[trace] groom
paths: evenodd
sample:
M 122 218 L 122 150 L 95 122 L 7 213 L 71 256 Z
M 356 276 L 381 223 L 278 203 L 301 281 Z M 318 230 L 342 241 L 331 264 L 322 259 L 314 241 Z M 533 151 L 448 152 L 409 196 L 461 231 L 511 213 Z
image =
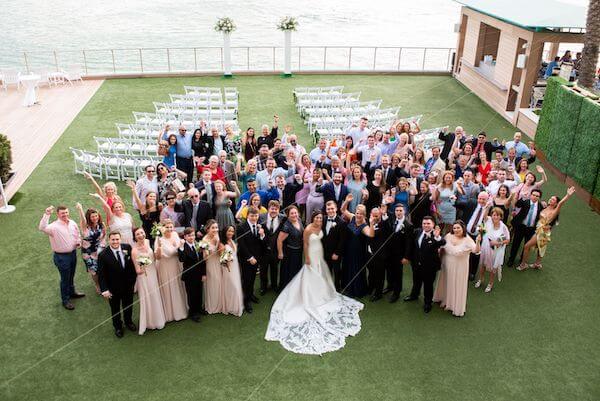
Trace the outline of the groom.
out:
M 121 244 L 121 233 L 117 231 L 109 233 L 109 247 L 105 248 L 98 256 L 98 278 L 103 297 L 109 301 L 112 317 L 112 322 L 115 330 L 115 334 L 119 339 L 124 335 L 122 326 L 121 311 L 122 310 L 126 327 L 132 331 L 136 331 L 137 327 L 132 320 L 132 315 L 134 287 L 136 281 L 137 275 L 131 256 L 131 246 L 127 244 Z
M 433 217 L 429 216 L 425 216 L 422 221 L 422 228 L 416 231 L 413 239 L 411 257 L 410 259 L 413 273 L 413 283 L 412 290 L 409 296 L 405 297 L 403 301 L 413 301 L 418 299 L 422 285 L 424 289 L 424 312 L 428 313 L 432 310 L 433 287 L 437 272 L 441 266 L 439 250 L 446 242 L 441 236 L 441 231 L 439 226 L 435 226 Z
M 337 214 L 337 203 L 333 200 L 329 200 L 325 205 L 326 215 L 326 219 L 323 224 L 323 234 L 322 241 L 324 252 L 324 258 L 332 273 L 336 290 L 341 291 L 341 259 L 343 253 L 346 229 L 344 220 Z
M 236 231 L 237 235 L 238 251 L 238 259 L 241 266 L 242 286 L 244 297 L 244 307 L 247 313 L 252 313 L 252 302 L 256 303 L 260 302 L 253 292 L 255 280 L 258 267 L 263 263 L 264 257 L 267 252 L 264 229 L 258 224 L 259 212 L 255 207 L 248 208 L 247 221 L 239 225 Z

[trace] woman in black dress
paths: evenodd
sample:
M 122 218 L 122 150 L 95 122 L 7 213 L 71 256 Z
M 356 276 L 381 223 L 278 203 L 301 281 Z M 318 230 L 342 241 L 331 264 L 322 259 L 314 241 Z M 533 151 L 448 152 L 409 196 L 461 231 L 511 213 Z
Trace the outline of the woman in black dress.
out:
M 277 240 L 278 258 L 283 261 L 281 263 L 279 288 L 282 290 L 302 268 L 303 240 L 303 229 L 298 208 L 294 205 L 288 207 L 287 212 L 287 220 L 284 224 L 278 236 Z
M 376 169 L 373 174 L 372 179 L 368 181 L 366 188 L 368 192 L 368 197 L 365 203 L 367 210 L 367 215 L 375 207 L 379 207 L 382 203 L 383 195 L 385 191 L 385 182 L 383 182 L 383 175 L 381 170 Z
M 374 233 L 373 228 L 367 220 L 366 207 L 360 203 L 356 208 L 354 215 L 347 210 L 349 204 L 353 197 L 350 193 L 346 198 L 341 208 L 341 212 L 344 219 L 348 223 L 346 226 L 346 239 L 344 247 L 344 256 L 342 260 L 342 293 L 348 296 L 360 298 L 368 294 L 368 289 L 366 275 L 366 264 L 368 260 L 367 249 L 367 237 L 373 237 Z
M 146 238 L 150 239 L 150 244 L 153 248 L 155 238 L 151 234 L 153 225 L 160 222 L 160 216 L 163 206 L 158 200 L 158 196 L 156 192 L 151 191 L 146 194 L 145 202 L 142 202 L 135 189 L 135 183 L 130 181 L 126 184 L 131 188 L 133 197 L 139 210 L 142 226 L 146 235 Z
M 429 183 L 426 181 L 422 181 L 419 186 L 419 191 L 414 200 L 410 205 L 410 220 L 414 228 L 415 227 L 420 228 L 422 221 L 424 217 L 432 215 L 432 205 L 431 194 L 429 190 Z
M 241 142 L 242 148 L 244 154 L 244 158 L 246 162 L 255 157 L 258 149 L 257 145 L 257 141 L 255 135 L 255 129 L 250 126 L 242 136 Z

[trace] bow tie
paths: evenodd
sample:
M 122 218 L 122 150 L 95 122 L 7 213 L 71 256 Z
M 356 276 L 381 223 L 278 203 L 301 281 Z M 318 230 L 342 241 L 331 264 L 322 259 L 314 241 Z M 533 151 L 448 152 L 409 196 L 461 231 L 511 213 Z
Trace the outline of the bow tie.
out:
M 330 222 L 334 222 L 335 220 L 335 218 L 328 218 L 328 220 L 326 221 Z

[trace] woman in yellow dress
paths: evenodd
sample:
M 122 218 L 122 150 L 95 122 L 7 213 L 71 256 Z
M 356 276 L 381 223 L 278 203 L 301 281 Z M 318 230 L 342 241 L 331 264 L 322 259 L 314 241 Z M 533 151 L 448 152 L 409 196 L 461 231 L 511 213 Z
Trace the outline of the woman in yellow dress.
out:
M 570 187 L 567 191 L 566 195 L 562 200 L 557 196 L 552 196 L 548 201 L 548 206 L 540 212 L 540 217 L 537 224 L 535 234 L 526 243 L 524 247 L 522 261 L 519 270 L 523 270 L 529 267 L 536 269 L 542 269 L 541 261 L 545 254 L 548 243 L 551 241 L 551 232 L 553 227 L 558 221 L 560 210 L 564 204 L 575 192 L 575 187 Z M 537 256 L 535 261 L 532 265 L 528 265 L 527 262 L 530 252 L 533 248 L 537 248 Z

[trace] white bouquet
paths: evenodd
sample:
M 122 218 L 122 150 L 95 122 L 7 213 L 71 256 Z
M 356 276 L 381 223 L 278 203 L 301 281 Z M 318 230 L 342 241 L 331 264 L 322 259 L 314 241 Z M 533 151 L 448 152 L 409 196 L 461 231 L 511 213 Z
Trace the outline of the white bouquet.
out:
M 195 243 L 195 248 L 197 252 L 207 250 L 209 249 L 209 243 L 203 240 L 200 241 Z
M 146 269 L 144 269 L 152 263 L 152 261 L 149 257 L 145 256 L 140 256 L 137 260 L 137 262 L 140 266 L 144 272 L 145 276 L 146 274 L 147 276 Z
M 225 248 L 220 255 L 220 264 L 224 267 L 229 271 L 230 271 L 229 267 L 229 263 L 233 261 L 233 253 L 231 249 L 227 248 Z
M 282 31 L 293 31 L 297 30 L 298 22 L 296 18 L 288 16 L 287 16 L 280 20 L 276 28 Z
M 214 29 L 218 32 L 229 33 L 233 32 L 236 28 L 236 26 L 231 18 L 227 17 L 223 17 L 219 19 L 218 19 L 215 25 Z

